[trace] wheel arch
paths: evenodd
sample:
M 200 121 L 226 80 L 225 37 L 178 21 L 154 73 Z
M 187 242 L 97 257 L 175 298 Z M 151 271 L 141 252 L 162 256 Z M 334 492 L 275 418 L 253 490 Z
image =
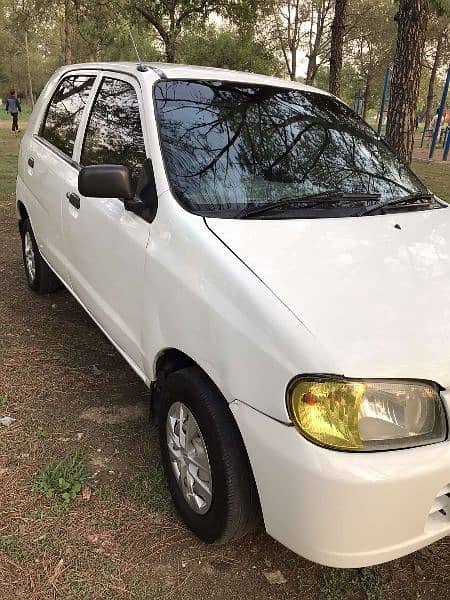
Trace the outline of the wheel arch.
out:
M 20 200 L 18 200 L 16 204 L 16 209 L 20 233 L 22 233 L 22 229 L 24 221 L 28 219 L 29 220 L 30 219 L 28 211 L 24 203 Z
M 156 422 L 159 414 L 160 393 L 167 377 L 173 373 L 182 369 L 194 366 L 201 370 L 216 388 L 227 405 L 235 398 L 227 399 L 223 391 L 214 378 L 200 363 L 187 353 L 175 347 L 168 347 L 159 351 L 155 357 L 153 363 L 151 390 L 151 407 L 152 421 Z

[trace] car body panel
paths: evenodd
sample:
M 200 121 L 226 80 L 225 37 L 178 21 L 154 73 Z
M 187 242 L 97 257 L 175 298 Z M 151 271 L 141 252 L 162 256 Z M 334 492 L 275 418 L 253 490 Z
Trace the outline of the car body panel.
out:
M 336 360 L 338 373 L 351 377 L 398 377 L 430 379 L 445 387 L 450 385 L 450 248 L 450 209 L 363 217 L 330 219 L 249 220 L 207 219 L 208 225 L 306 326 Z

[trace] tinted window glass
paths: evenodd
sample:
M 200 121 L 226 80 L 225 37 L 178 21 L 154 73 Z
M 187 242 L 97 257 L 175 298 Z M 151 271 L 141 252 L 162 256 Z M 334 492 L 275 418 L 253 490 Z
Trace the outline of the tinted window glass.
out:
M 41 131 L 42 136 L 71 158 L 77 133 L 77 132 L 86 103 L 95 80 L 94 76 L 72 76 L 63 80 L 59 85 L 52 99 L 47 112 L 46 118 Z
M 345 105 L 330 96 L 301 90 L 214 81 L 180 81 L 169 80 L 159 82 L 154 90 L 163 152 L 172 186 L 180 201 L 193 211 L 202 214 L 219 213 L 224 216 L 236 216 L 244 208 L 263 205 L 288 196 L 299 196 L 337 190 L 350 193 L 375 193 L 386 199 L 425 190 L 419 180 L 396 157 L 370 127 Z M 318 208 L 320 217 L 333 210 L 333 203 L 329 202 Z M 348 210 L 354 210 L 354 203 Z
M 136 186 L 146 156 L 137 95 L 133 86 L 126 82 L 109 78 L 105 78 L 102 83 L 93 107 L 90 117 L 85 138 L 81 159 L 82 166 L 101 164 L 117 164 L 127 166 L 130 170 L 134 186 Z

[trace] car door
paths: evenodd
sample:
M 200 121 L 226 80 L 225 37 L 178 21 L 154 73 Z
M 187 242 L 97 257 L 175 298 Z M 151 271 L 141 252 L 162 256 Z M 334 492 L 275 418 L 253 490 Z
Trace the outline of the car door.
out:
M 126 210 L 123 201 L 117 198 L 100 198 L 81 197 L 77 187 L 67 190 L 68 196 L 63 213 L 63 229 L 67 254 L 70 258 L 70 283 L 74 293 L 122 352 L 136 370 L 142 370 L 143 365 L 141 335 L 143 306 L 143 283 L 145 250 L 149 236 L 150 224 L 144 218 Z M 136 186 L 147 154 L 142 121 L 142 99 L 139 84 L 134 78 L 105 72 L 99 82 L 89 114 L 85 118 L 85 132 L 78 149 L 80 166 L 104 164 L 119 164 L 128 166 L 132 176 L 133 185 Z
M 96 72 L 79 72 L 68 75 L 59 82 L 45 112 L 44 118 L 36 134 L 31 137 L 28 154 L 24 158 L 26 162 L 24 182 L 32 196 L 30 212 L 33 227 L 36 234 L 41 252 L 52 267 L 63 279 L 67 280 L 67 260 L 62 234 L 61 214 L 67 187 L 75 185 L 78 177 L 78 168 L 73 159 L 76 137 L 83 115 L 96 79 Z

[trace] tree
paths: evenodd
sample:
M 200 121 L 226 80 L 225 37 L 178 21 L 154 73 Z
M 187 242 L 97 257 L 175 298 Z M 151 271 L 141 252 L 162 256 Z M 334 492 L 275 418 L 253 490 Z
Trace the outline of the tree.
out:
M 357 90 L 364 90 L 364 96 L 362 116 L 366 119 L 369 109 L 379 103 L 381 90 L 386 66 L 391 65 L 394 53 L 395 29 L 393 20 L 394 12 L 391 0 L 350 0 L 348 7 L 345 46 L 345 54 L 347 59 L 344 64 L 342 78 L 342 87 L 351 87 L 351 98 Z M 382 30 L 383 35 L 379 35 Z
M 212 0 L 138 0 L 133 3 L 134 7 L 142 16 L 156 31 L 163 45 L 166 62 L 175 62 L 178 42 L 183 30 L 188 24 L 192 26 L 196 23 L 204 23 L 211 12 L 216 9 L 219 9 L 219 2 Z
M 320 65 L 319 57 L 329 57 L 330 45 L 330 37 L 329 33 L 330 27 L 330 18 L 332 10 L 332 0 L 312 0 L 310 10 L 310 22 L 307 45 L 307 52 L 308 60 L 306 77 L 305 82 L 308 85 L 313 85 Z
M 272 0 L 270 3 L 269 27 L 272 31 L 272 37 L 276 40 L 278 48 L 281 52 L 285 63 L 286 69 L 291 80 L 295 81 L 297 77 L 297 53 L 301 45 L 302 27 L 303 23 L 307 21 L 309 12 L 307 5 L 300 4 L 300 0 Z
M 73 46 L 74 26 L 74 22 L 73 13 L 74 11 L 73 0 L 64 0 L 64 60 L 66 65 L 72 64 L 73 60 L 73 55 L 72 50 Z
M 335 0 L 335 10 L 332 28 L 330 58 L 329 92 L 337 96 L 340 96 L 340 86 L 343 58 L 343 49 L 346 21 L 346 13 L 348 0 Z
M 398 13 L 395 18 L 398 25 L 397 42 L 391 82 L 391 91 L 387 117 L 386 140 L 393 150 L 407 163 L 411 162 L 414 141 L 415 119 L 421 74 L 422 62 L 426 34 L 430 11 L 430 0 L 400 0 Z
M 211 24 L 194 31 L 187 32 L 180 38 L 178 51 L 181 59 L 184 63 L 225 68 L 274 75 L 281 75 L 283 71 L 283 63 L 263 42 L 256 39 L 249 32 L 246 36 L 236 28 L 223 26 L 219 28 Z

